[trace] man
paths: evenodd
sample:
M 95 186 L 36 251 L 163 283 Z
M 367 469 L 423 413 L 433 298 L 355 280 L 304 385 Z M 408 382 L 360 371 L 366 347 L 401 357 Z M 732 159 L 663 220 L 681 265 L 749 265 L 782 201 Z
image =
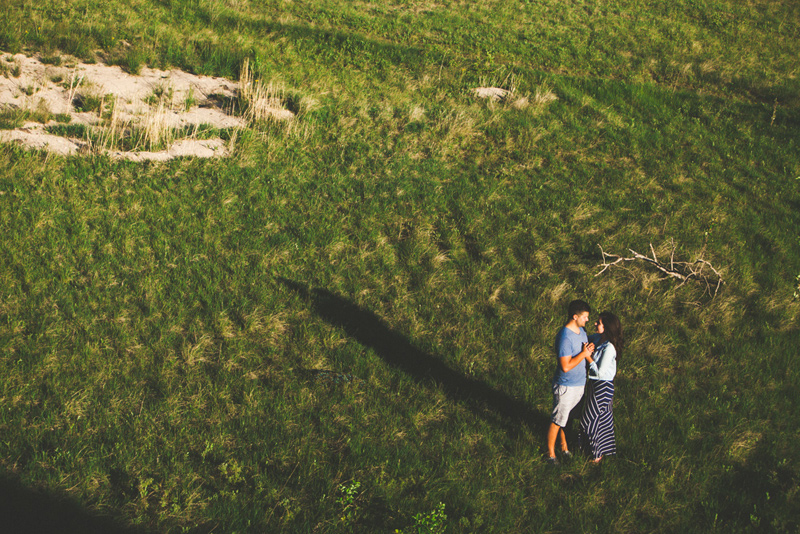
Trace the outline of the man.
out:
M 557 465 L 555 450 L 556 440 L 560 436 L 562 453 L 567 457 L 571 456 L 564 431 L 571 411 L 583 397 L 586 375 L 584 360 L 594 352 L 594 344 L 588 342 L 587 334 L 584 328 L 588 321 L 591 310 L 589 304 L 581 300 L 573 300 L 568 307 L 568 320 L 557 336 L 555 344 L 557 363 L 552 386 L 554 403 L 548 435 L 548 464 Z

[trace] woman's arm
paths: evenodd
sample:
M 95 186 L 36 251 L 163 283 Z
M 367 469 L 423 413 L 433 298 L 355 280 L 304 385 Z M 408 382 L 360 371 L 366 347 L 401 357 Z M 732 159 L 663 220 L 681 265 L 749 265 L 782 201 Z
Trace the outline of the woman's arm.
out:
M 595 347 L 599 347 L 602 341 L 602 336 L 599 334 L 594 334 L 589 337 L 589 342 Z M 592 356 L 594 355 L 594 350 L 590 355 L 586 357 L 586 361 L 591 365 L 595 363 L 595 361 Z
M 563 372 L 568 372 L 579 364 L 583 360 L 591 355 L 594 349 L 594 345 L 591 343 L 583 343 L 581 352 L 576 355 L 571 357 L 569 356 L 559 357 L 559 363 Z
M 596 372 L 592 373 L 590 369 L 590 376 L 596 377 L 611 374 L 615 369 L 616 349 L 612 343 L 608 342 L 600 352 L 595 360 L 596 366 Z

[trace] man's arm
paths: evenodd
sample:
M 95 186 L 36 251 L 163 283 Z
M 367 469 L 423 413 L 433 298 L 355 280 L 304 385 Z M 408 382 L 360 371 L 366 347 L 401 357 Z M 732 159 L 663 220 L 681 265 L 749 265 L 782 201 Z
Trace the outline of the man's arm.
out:
M 590 357 L 595 347 L 593 343 L 583 343 L 581 352 L 574 356 L 565 356 L 559 358 L 559 364 L 563 372 L 567 372 L 571 370 L 584 360 L 585 358 Z

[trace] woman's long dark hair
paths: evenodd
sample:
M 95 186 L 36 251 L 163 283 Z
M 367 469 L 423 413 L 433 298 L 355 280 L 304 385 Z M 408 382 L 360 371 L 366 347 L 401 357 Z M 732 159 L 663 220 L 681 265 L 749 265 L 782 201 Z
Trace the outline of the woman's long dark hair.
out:
M 624 343 L 623 329 L 620 321 L 617 316 L 610 312 L 603 312 L 598 316 L 602 321 L 604 329 L 603 336 L 614 345 L 618 358 L 623 349 Z

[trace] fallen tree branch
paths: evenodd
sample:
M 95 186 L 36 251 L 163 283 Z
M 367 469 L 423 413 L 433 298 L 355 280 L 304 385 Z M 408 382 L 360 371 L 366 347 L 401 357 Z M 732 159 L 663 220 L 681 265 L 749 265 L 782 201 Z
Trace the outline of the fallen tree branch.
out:
M 693 280 L 705 286 L 704 293 L 708 292 L 710 296 L 715 297 L 724 281 L 720 273 L 707 261 L 701 257 L 693 262 L 675 261 L 675 254 L 676 246 L 673 240 L 668 264 L 658 259 L 654 247 L 650 243 L 650 252 L 652 257 L 647 256 L 630 249 L 632 256 L 626 257 L 605 252 L 602 246 L 598 244 L 603 258 L 603 263 L 597 266 L 603 269 L 594 276 L 598 276 L 611 267 L 633 261 L 642 261 L 652 266 L 666 275 L 666 279 L 674 278 L 680 281 L 679 287 Z

